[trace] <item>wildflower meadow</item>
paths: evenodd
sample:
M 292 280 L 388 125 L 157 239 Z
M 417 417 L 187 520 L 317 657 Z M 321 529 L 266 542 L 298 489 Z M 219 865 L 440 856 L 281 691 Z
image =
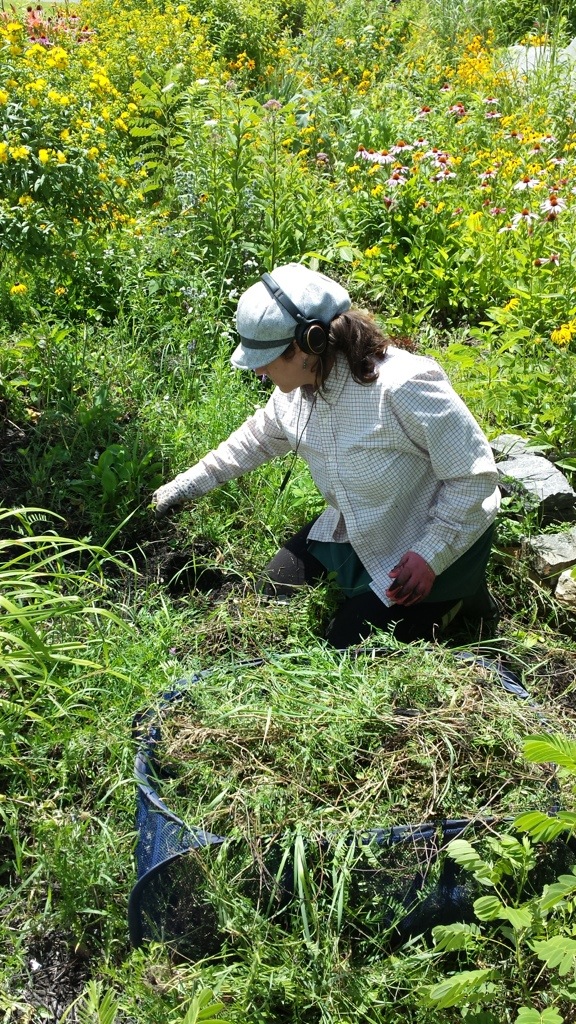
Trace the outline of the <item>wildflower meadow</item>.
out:
M 281 487 L 286 465 L 271 463 L 159 523 L 150 504 L 153 489 L 202 457 L 268 397 L 268 384 L 230 367 L 236 301 L 264 270 L 296 260 L 336 277 L 397 344 L 437 358 L 487 434 L 518 433 L 576 484 L 576 18 L 565 0 L 368 0 L 231 0 L 3 3 L 0 12 L 0 549 L 0 1020 L 33 1024 L 191 1024 L 222 1020 L 261 1024 L 433 1024 L 570 1024 L 576 1013 L 573 861 L 544 883 L 531 873 L 557 840 L 574 832 L 576 637 L 574 619 L 532 575 L 522 556 L 522 539 L 541 529 L 559 530 L 513 495 L 503 502 L 490 582 L 502 609 L 501 633 L 488 653 L 516 667 L 535 701 L 520 711 L 508 694 L 502 706 L 452 664 L 445 648 L 392 651 L 390 669 L 328 656 L 314 629 L 331 611 L 331 588 L 301 596 L 292 609 L 264 607 L 244 585 L 287 535 L 322 507 L 304 465 L 297 461 L 288 488 Z M 235 886 L 234 861 L 205 868 L 223 940 L 218 952 L 193 960 L 177 956 L 161 941 L 130 947 L 126 905 L 136 878 L 132 719 L 180 679 L 218 664 L 225 668 L 202 705 L 218 743 L 237 715 L 233 740 L 255 771 L 248 782 L 243 757 L 231 757 L 228 781 L 210 776 L 221 755 L 205 754 L 195 805 L 209 818 L 272 822 L 280 802 L 259 788 L 271 766 L 258 758 L 268 734 L 278 745 L 279 784 L 298 773 L 293 744 L 312 735 L 320 705 L 332 745 L 325 757 L 309 738 L 310 774 L 321 793 L 345 776 L 345 795 L 325 811 L 333 830 L 344 802 L 351 822 L 377 824 L 369 801 L 385 798 L 398 824 L 433 815 L 480 815 L 493 804 L 476 798 L 480 778 L 499 811 L 487 847 L 454 846 L 453 862 L 483 887 L 473 922 L 447 921 L 429 934 L 394 942 L 390 920 L 374 940 L 353 941 L 344 924 L 352 874 L 343 845 L 327 896 L 299 846 L 296 925 L 268 919 Z M 291 658 L 284 688 L 250 679 L 238 694 L 229 667 L 280 653 Z M 389 709 L 398 693 L 428 724 L 399 726 Z M 349 701 L 362 725 L 356 732 L 332 715 Z M 557 832 L 542 820 L 550 807 L 560 814 Z M 550 797 L 537 797 L 543 772 Z

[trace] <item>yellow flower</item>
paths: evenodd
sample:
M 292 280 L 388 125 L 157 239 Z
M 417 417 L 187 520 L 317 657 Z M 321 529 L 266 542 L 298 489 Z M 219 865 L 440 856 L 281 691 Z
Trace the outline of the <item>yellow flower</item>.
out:
M 26 50 L 25 56 L 27 61 L 35 60 L 36 56 L 39 60 L 43 60 L 47 52 L 44 47 L 37 43 L 35 43 Z
M 2 105 L 6 104 L 9 98 L 9 93 L 2 89 L 0 89 L 0 104 Z
M 66 67 L 68 63 L 68 54 L 62 47 L 56 46 L 49 51 L 46 63 L 51 67 L 61 69 Z
M 513 297 L 507 302 L 503 308 L 505 312 L 512 311 L 520 305 L 520 299 L 517 297 Z
M 67 288 L 62 286 L 57 286 L 54 290 L 56 296 L 61 296 L 66 294 L 67 292 Z
M 553 343 L 561 346 L 566 345 L 569 343 L 576 332 L 576 321 L 573 320 L 568 323 L 564 323 L 551 332 L 551 339 Z
M 57 151 L 56 154 L 56 158 L 58 163 L 61 164 L 65 164 L 67 161 L 66 155 L 61 151 Z
M 466 226 L 469 232 L 478 232 L 482 231 L 482 221 L 483 215 L 481 211 L 476 211 L 469 214 L 466 219 Z
M 10 295 L 21 295 L 25 294 L 29 290 L 25 284 L 17 282 L 17 283 L 13 285 L 10 289 Z
M 94 146 L 90 148 L 89 148 L 87 152 L 87 154 L 88 158 L 92 159 L 96 159 L 99 155 L 99 151 L 98 147 Z
M 8 145 L 4 142 L 0 142 L 0 163 L 4 163 L 7 162 L 8 156 Z
M 50 154 L 48 150 L 44 148 L 41 148 L 38 153 L 38 158 L 41 164 L 47 164 L 50 159 Z
M 373 246 L 365 250 L 364 255 L 369 259 L 377 257 L 381 254 L 381 248 L 377 245 Z
M 9 147 L 9 152 L 11 157 L 16 160 L 27 160 L 29 153 L 29 147 L 23 145 L 15 146 Z

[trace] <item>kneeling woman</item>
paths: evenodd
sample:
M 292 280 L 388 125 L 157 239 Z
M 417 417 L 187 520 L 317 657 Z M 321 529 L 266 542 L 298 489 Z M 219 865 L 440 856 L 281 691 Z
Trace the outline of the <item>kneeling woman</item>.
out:
M 296 451 L 306 462 L 328 508 L 286 543 L 264 570 L 260 587 L 266 594 L 287 596 L 300 586 L 335 572 L 345 598 L 325 637 L 339 649 L 357 643 L 375 628 L 391 628 L 399 640 L 433 639 L 439 629 L 467 603 L 487 617 L 494 608 L 485 585 L 485 573 L 499 501 L 496 466 L 486 437 L 435 361 L 390 346 L 371 318 L 350 308 L 350 296 L 336 281 L 296 263 L 277 268 L 241 295 L 235 320 L 241 341 L 232 356 L 232 365 L 269 377 L 276 386 L 270 400 L 215 450 L 154 493 L 157 514 L 197 497 L 275 457 Z

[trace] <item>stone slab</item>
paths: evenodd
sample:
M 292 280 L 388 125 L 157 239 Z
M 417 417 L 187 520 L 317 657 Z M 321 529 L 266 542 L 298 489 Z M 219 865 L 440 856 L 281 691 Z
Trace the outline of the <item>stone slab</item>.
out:
M 576 507 L 576 493 L 560 470 L 548 460 L 540 456 L 529 453 L 524 453 L 497 463 L 503 491 L 509 493 L 514 489 L 506 486 L 506 479 L 512 479 L 524 490 L 538 500 L 542 513 L 549 517 L 557 513 L 565 514 Z
M 570 568 L 561 573 L 555 592 L 555 598 L 568 610 L 576 615 L 576 577 Z
M 524 539 L 522 546 L 525 554 L 540 577 L 544 578 L 556 575 L 571 567 L 576 565 L 576 526 L 568 530 L 552 534 L 542 534 Z

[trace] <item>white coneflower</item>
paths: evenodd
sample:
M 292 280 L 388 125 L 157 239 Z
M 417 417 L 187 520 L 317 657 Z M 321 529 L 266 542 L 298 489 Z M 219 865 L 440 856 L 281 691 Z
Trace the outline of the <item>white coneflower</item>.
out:
M 535 187 L 540 184 L 539 179 L 532 177 L 528 175 L 524 175 L 521 179 L 512 186 L 512 191 L 521 191 L 531 189 Z
M 374 154 L 374 162 L 380 165 L 386 165 L 394 163 L 394 157 L 390 151 L 386 150 L 382 150 Z
M 395 170 L 390 176 L 387 180 L 386 184 L 390 187 L 393 188 L 406 183 L 405 171 L 403 174 L 402 170 Z
M 413 146 L 402 139 L 398 141 L 391 147 L 390 152 L 391 154 L 396 155 L 400 154 L 404 152 L 408 152 L 412 150 Z
M 553 212 L 558 214 L 567 208 L 567 201 L 560 197 L 553 191 L 546 200 L 541 205 L 541 210 L 546 213 Z
M 433 175 L 431 180 L 435 182 L 444 181 L 452 179 L 456 177 L 456 174 L 447 167 L 443 167 L 434 175 Z
M 520 223 L 524 223 L 529 226 L 535 221 L 539 219 L 539 215 L 537 213 L 533 212 L 526 208 L 525 208 L 513 216 L 512 221 L 512 225 L 514 228 L 518 227 Z

